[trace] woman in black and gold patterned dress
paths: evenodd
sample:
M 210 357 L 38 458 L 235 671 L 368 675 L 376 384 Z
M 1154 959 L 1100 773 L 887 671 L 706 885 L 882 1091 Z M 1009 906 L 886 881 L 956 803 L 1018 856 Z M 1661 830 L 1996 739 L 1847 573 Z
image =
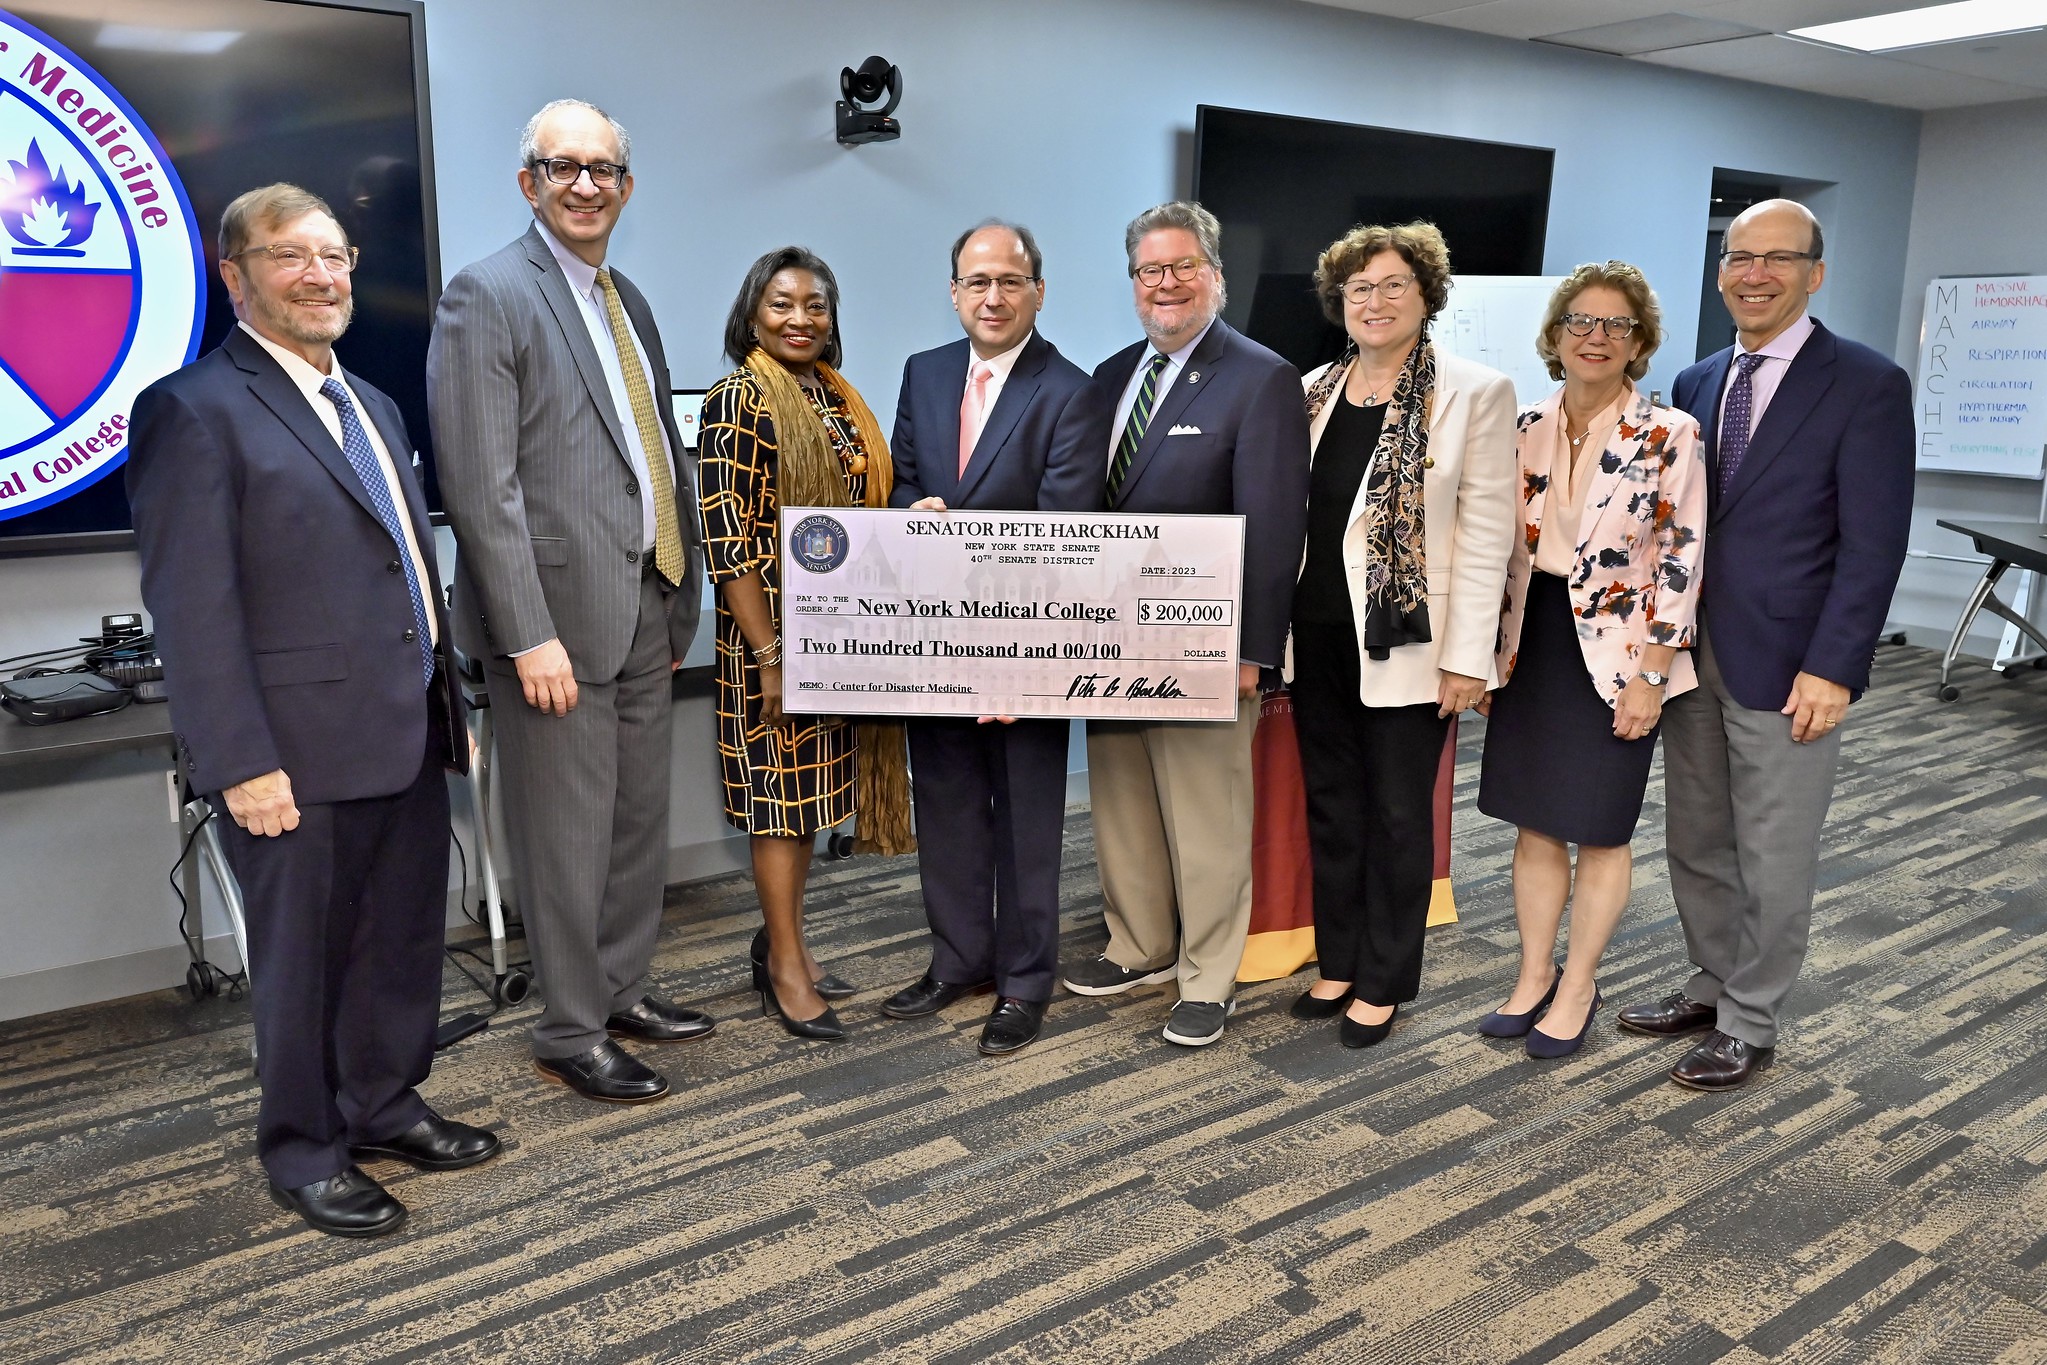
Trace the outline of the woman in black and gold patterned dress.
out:
M 718 588 L 717 629 L 719 745 L 727 819 L 750 834 L 751 860 L 765 925 L 753 946 L 754 987 L 792 1035 L 838 1041 L 847 1035 L 826 999 L 850 996 L 855 989 L 822 972 L 803 940 L 803 893 L 817 833 L 857 814 L 856 850 L 899 854 L 913 849 L 902 727 L 784 713 L 777 513 L 781 506 L 887 506 L 893 471 L 879 424 L 858 393 L 839 375 L 838 288 L 829 266 L 804 248 L 785 247 L 762 256 L 749 271 L 726 323 L 725 352 L 740 367 L 717 384 L 705 399 L 700 440 L 700 495 L 710 576 Z

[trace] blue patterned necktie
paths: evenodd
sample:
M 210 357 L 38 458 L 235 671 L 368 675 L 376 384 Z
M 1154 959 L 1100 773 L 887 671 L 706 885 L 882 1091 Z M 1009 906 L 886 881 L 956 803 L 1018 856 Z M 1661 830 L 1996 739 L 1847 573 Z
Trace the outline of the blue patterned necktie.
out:
M 435 666 L 435 652 L 421 586 L 379 461 L 346 389 L 336 378 L 325 379 L 319 392 L 336 408 L 343 434 L 342 452 L 360 482 L 380 523 L 394 541 L 409 590 L 417 640 L 421 657 L 423 686 L 430 686 Z
M 1750 442 L 1752 432 L 1754 396 L 1753 375 L 1765 358 L 1762 354 L 1746 353 L 1736 358 L 1738 374 L 1727 396 L 1720 423 L 1719 456 L 1719 492 L 1724 496 L 1731 485 Z
M 1156 399 L 1157 381 L 1169 361 L 1165 355 L 1155 353 L 1140 388 L 1115 453 L 1107 483 L 1107 498 L 1112 503 L 1118 494 L 1145 434 Z

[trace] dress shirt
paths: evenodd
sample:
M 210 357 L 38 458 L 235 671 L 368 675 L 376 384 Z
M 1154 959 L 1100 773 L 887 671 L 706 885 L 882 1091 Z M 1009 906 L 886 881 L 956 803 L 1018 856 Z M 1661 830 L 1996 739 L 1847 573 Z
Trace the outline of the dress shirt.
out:
M 1015 346 L 995 356 L 983 360 L 969 348 L 968 378 L 975 364 L 985 364 L 990 372 L 984 388 L 984 399 L 979 418 L 972 431 L 972 448 L 976 447 L 1004 387 L 1032 333 L 1028 333 Z
M 641 490 L 642 549 L 651 555 L 656 537 L 656 516 L 652 498 L 653 485 L 611 328 L 603 293 L 597 284 L 597 267 L 582 260 L 562 245 L 537 217 L 540 232 L 579 302 L 582 317 L 605 374 L 630 466 Z M 656 385 L 644 342 L 628 318 L 627 323 L 653 402 L 669 402 L 668 396 Z M 673 453 L 669 448 L 665 426 L 662 430 L 662 457 L 669 462 L 671 487 L 682 487 L 674 472 Z
M 1623 411 L 1636 395 L 1632 384 L 1624 384 L 1613 402 L 1588 422 L 1585 439 L 1579 448 L 1573 451 L 1567 432 L 1569 419 L 1560 400 L 1553 429 L 1550 481 L 1544 495 L 1543 517 L 1533 558 L 1535 570 L 1569 580 L 1576 568 L 1586 493 L 1592 482 L 1591 476 L 1614 433 Z
M 404 539 L 404 546 L 423 594 L 438 592 L 438 582 L 429 575 L 415 534 L 408 501 L 404 495 L 392 458 L 380 431 L 337 363 L 331 375 L 322 373 L 302 357 L 265 337 L 243 322 L 237 324 L 260 344 L 279 364 L 293 384 L 304 394 L 312 411 L 332 437 L 338 451 L 343 445 L 343 431 L 337 408 L 319 392 L 328 378 L 337 380 L 346 391 L 376 457 Z M 439 625 L 430 603 L 426 615 L 430 637 L 436 646 L 439 642 Z
M 1155 348 L 1141 356 L 1120 398 L 1111 432 L 1108 454 L 1109 467 L 1113 467 L 1115 456 L 1153 355 L 1158 353 Z M 1211 322 L 1176 350 L 1166 353 L 1168 363 L 1158 378 L 1153 409 L 1154 414 L 1184 366 L 1187 356 L 1193 351 L 1214 324 Z
M 1754 370 L 1751 379 L 1753 396 L 1750 437 L 1760 424 L 1767 407 L 1781 383 L 1787 369 L 1816 327 L 1808 312 L 1802 314 L 1779 335 L 1754 353 L 1737 345 L 1736 361 L 1743 354 L 1756 354 L 1765 358 Z M 1740 372 L 1740 366 L 1731 360 L 1716 412 L 1724 412 L 1726 398 Z

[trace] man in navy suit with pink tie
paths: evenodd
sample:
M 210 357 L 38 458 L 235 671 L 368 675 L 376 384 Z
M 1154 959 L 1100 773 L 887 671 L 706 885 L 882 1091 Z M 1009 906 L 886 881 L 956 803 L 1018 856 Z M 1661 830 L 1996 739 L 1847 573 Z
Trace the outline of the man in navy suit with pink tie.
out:
M 1058 891 L 1070 723 L 1059 719 L 916 718 L 908 726 L 923 894 L 934 941 L 932 964 L 920 979 L 882 1004 L 886 1015 L 906 1019 L 931 1014 L 968 994 L 992 988 L 997 998 L 978 1045 L 988 1055 L 1012 1054 L 1037 1038 L 1058 965 Z M 896 477 L 890 500 L 896 507 L 1085 512 L 1101 508 L 1100 451 L 1107 444 L 1110 414 L 1098 387 L 1034 329 L 1045 295 L 1041 253 L 1027 228 L 992 220 L 961 234 L 952 251 L 951 296 L 966 338 L 908 359 L 891 443 Z
M 1663 716 L 1671 884 L 1695 973 L 1679 992 L 1620 1011 L 1621 1027 L 1662 1037 L 1709 1030 L 1669 1073 L 1677 1084 L 1706 1092 L 1738 1089 L 1774 1059 L 1780 1014 L 1807 951 L 1820 837 L 1838 763 L 1844 715 L 1865 687 L 1906 549 L 1914 474 L 1910 383 L 1903 370 L 1882 354 L 1831 332 L 1806 312 L 1825 275 L 1822 228 L 1804 205 L 1771 199 L 1742 212 L 1726 234 L 1718 281 L 1739 342 L 1680 373 L 1673 397 L 1702 423 L 1712 477 L 1700 609 L 1699 688 L 1669 703 Z

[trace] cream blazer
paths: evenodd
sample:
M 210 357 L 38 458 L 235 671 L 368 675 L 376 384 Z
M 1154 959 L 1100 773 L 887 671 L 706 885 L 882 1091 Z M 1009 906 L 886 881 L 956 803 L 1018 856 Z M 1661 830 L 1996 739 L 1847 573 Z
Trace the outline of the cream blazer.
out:
M 1436 702 L 1443 670 L 1497 683 L 1494 662 L 1508 558 L 1517 539 L 1516 397 L 1510 380 L 1502 373 L 1439 350 L 1423 490 L 1431 641 L 1393 648 L 1383 661 L 1364 656 L 1362 641 L 1368 562 L 1363 523 L 1368 473 L 1352 506 L 1343 537 L 1343 556 L 1360 643 L 1361 699 L 1364 705 L 1390 707 Z M 1340 387 L 1311 424 L 1311 449 L 1320 440 L 1341 393 Z M 1311 387 L 1329 367 L 1323 366 L 1304 377 L 1304 388 Z M 1292 676 L 1291 642 L 1286 675 Z
M 1586 480 L 1569 588 L 1578 639 L 1591 682 L 1610 707 L 1639 670 L 1638 659 L 1645 644 L 1667 644 L 1679 649 L 1670 670 L 1666 701 L 1698 684 L 1690 647 L 1694 640 L 1709 485 L 1698 422 L 1686 412 L 1654 405 L 1638 392 L 1628 400 L 1612 436 Z M 1517 419 L 1523 529 L 1510 558 L 1496 673 L 1504 685 L 1513 671 L 1557 442 L 1556 426 L 1563 421 L 1561 388 Z

